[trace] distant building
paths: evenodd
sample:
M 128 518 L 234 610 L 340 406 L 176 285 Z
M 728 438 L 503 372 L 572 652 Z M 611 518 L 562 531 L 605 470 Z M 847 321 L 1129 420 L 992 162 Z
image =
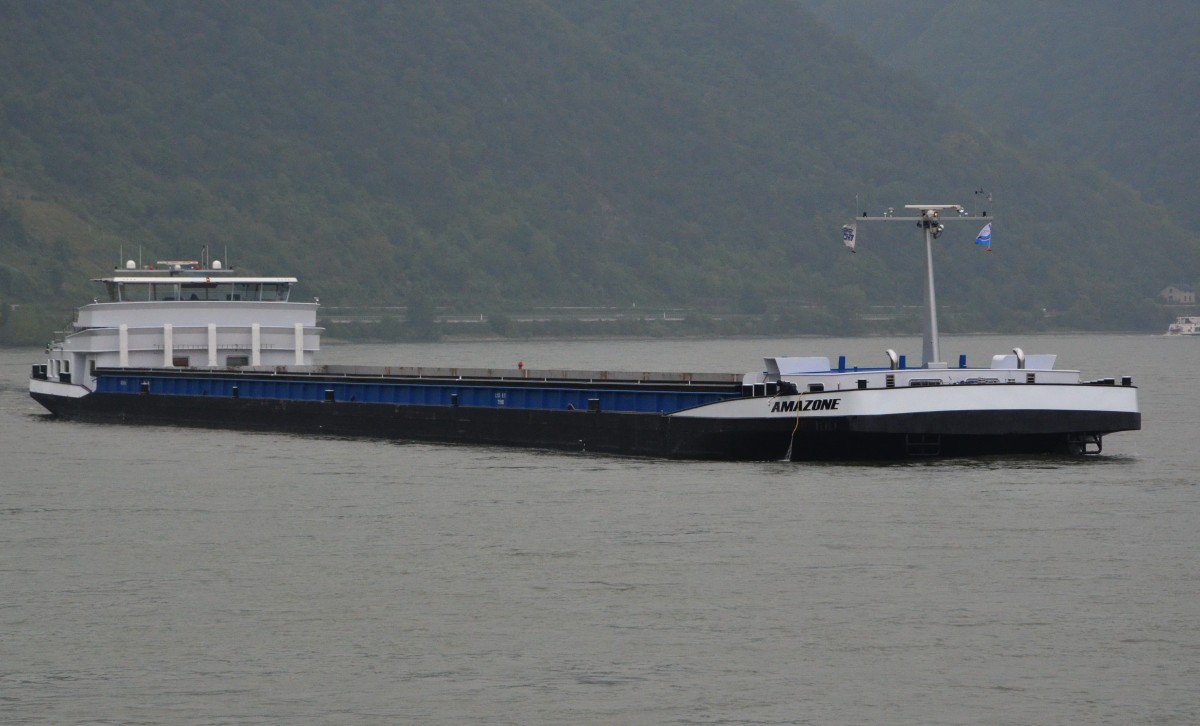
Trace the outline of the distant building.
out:
M 1159 291 L 1159 297 L 1171 304 L 1195 304 L 1195 292 L 1190 288 L 1178 285 L 1170 285 Z

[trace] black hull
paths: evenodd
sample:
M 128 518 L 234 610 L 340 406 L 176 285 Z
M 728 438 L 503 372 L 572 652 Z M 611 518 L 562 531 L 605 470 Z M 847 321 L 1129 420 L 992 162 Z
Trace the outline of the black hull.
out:
M 54 414 L 67 419 L 106 423 L 173 425 L 464 444 L 509 446 L 683 459 L 747 460 L 892 460 L 912 457 L 1097 453 L 1102 433 L 1140 428 L 1140 414 L 1105 412 L 1068 412 L 1049 415 L 1044 412 L 992 414 L 966 412 L 883 417 L 720 419 L 641 413 L 372 404 L 189 396 L 138 395 L 93 393 L 77 399 L 33 392 L 33 397 Z

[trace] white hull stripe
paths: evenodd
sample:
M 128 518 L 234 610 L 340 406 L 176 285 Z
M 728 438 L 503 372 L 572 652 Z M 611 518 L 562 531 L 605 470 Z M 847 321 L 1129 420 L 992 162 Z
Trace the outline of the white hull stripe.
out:
M 30 392 L 34 393 L 58 396 L 68 398 L 81 398 L 91 393 L 91 391 L 84 387 L 79 385 L 46 380 L 30 379 Z
M 1132 387 L 1079 385 L 970 385 L 840 391 L 786 396 L 742 398 L 709 404 L 671 414 L 680 418 L 758 419 L 765 418 L 876 416 L 966 411 L 985 412 L 1022 411 L 1085 411 L 1138 412 L 1137 389 Z

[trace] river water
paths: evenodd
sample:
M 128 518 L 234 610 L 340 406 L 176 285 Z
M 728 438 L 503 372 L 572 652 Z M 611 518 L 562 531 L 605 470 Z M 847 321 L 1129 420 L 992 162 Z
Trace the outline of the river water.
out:
M 881 465 L 681 462 L 516 450 L 60 422 L 44 416 L 25 391 L 37 350 L 0 350 L 0 722 L 7 724 L 1192 724 L 1200 722 L 1200 384 L 1200 340 L 1149 336 L 945 337 L 942 352 L 979 362 L 1019 344 L 1029 353 L 1059 352 L 1059 367 L 1080 368 L 1089 377 L 1132 375 L 1140 389 L 1144 429 L 1106 438 L 1103 456 L 1091 459 L 1005 458 Z M 324 362 L 447 365 L 725 371 L 758 369 L 763 355 L 848 355 L 851 366 L 880 364 L 885 346 L 919 352 L 918 340 L 810 339 L 802 340 L 527 342 L 325 347 Z

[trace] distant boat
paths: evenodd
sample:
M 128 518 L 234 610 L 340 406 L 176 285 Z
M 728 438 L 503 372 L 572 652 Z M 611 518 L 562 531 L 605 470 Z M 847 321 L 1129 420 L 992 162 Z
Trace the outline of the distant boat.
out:
M 1181 335 L 1185 336 L 1196 335 L 1200 335 L 1200 316 L 1179 316 L 1168 328 L 1167 335 Z

